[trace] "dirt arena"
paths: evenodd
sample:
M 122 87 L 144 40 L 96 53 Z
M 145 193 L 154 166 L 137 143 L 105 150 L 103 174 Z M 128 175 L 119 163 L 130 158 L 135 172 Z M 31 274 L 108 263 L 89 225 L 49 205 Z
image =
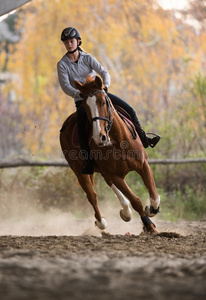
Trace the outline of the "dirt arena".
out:
M 122 226 L 126 225 L 126 230 L 130 229 L 128 223 L 124 223 L 119 228 L 120 234 L 114 234 L 108 230 L 103 234 L 93 226 L 89 226 L 82 221 L 73 221 L 78 227 L 87 229 L 80 235 L 41 235 L 37 236 L 21 235 L 2 235 L 2 227 L 0 231 L 0 290 L 1 300 L 26 299 L 36 299 L 40 300 L 51 299 L 82 299 L 86 300 L 93 299 L 145 299 L 156 299 L 160 300 L 167 299 L 199 299 L 206 299 L 206 221 L 194 222 L 174 222 L 156 221 L 160 234 L 156 236 L 149 236 L 141 232 L 140 223 L 136 234 L 128 234 Z

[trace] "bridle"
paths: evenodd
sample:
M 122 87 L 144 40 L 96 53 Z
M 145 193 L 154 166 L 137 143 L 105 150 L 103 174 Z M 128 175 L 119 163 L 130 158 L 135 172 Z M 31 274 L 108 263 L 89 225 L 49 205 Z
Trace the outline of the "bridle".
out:
M 105 130 L 107 135 L 111 129 L 113 123 L 112 118 L 112 108 L 109 97 L 108 96 L 104 90 L 98 90 L 93 93 L 88 95 L 87 96 L 91 97 L 97 94 L 98 93 L 103 93 L 105 94 L 105 98 L 107 106 L 108 116 L 107 118 L 103 117 L 98 117 L 100 116 L 92 118 L 92 122 L 94 122 L 98 120 L 103 120 L 108 122 L 107 127 L 106 125 Z

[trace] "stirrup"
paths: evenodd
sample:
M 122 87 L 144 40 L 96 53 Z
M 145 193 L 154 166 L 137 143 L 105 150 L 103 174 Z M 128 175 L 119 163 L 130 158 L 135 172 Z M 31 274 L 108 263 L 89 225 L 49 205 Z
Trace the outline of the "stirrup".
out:
M 149 134 L 155 136 L 151 138 L 149 137 L 147 137 L 148 143 L 148 145 L 152 148 L 154 148 L 161 138 L 162 137 L 158 135 L 153 133 L 146 133 L 146 135 Z

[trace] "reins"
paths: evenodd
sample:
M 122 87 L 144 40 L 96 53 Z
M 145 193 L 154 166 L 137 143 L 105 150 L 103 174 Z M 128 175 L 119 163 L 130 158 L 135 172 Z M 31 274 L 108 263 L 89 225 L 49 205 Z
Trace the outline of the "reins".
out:
M 98 93 L 103 93 L 105 94 L 105 98 L 107 103 L 108 111 L 108 118 L 102 117 L 96 117 L 92 118 L 92 122 L 93 122 L 97 120 L 103 120 L 108 122 L 108 124 L 105 128 L 107 134 L 111 129 L 113 122 L 111 118 L 111 109 L 112 109 L 109 97 L 108 96 L 105 92 L 104 90 L 98 90 L 91 94 L 86 95 L 91 97 Z M 121 114 L 118 113 L 118 114 L 123 121 L 130 132 L 133 138 L 135 139 L 137 138 L 137 134 L 134 128 L 127 123 Z M 114 110 L 115 112 L 115 109 Z
M 136 139 L 137 138 L 137 134 L 135 129 L 134 129 L 132 125 L 131 127 L 131 123 L 129 126 L 128 122 L 125 121 L 124 117 L 120 114 L 118 112 L 118 114 L 122 120 L 123 121 L 130 132 L 133 138 Z

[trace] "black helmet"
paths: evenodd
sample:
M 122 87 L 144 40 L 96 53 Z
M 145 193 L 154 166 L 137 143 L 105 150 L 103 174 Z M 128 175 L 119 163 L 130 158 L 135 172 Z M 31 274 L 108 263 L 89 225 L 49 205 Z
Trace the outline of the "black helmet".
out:
M 76 38 L 80 40 L 81 40 L 81 37 L 79 32 L 76 28 L 72 27 L 67 27 L 69 28 L 66 28 L 62 31 L 61 38 L 62 41 L 65 41 L 69 39 Z

